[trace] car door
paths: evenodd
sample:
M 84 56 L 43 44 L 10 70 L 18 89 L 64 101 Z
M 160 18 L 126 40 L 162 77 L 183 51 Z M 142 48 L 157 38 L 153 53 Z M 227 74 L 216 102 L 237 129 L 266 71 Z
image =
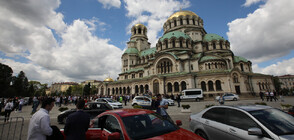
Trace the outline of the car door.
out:
M 233 109 L 227 109 L 228 116 L 228 122 L 229 126 L 227 130 L 228 134 L 233 135 L 231 136 L 236 137 L 236 140 L 238 139 L 255 140 L 270 140 L 270 139 L 266 133 L 267 132 L 263 132 L 265 136 L 263 137 L 252 135 L 248 135 L 248 129 L 251 128 L 259 128 L 262 130 L 260 126 L 252 119 L 246 114 L 243 112 L 239 110 Z
M 114 116 L 110 115 L 103 116 L 105 117 L 105 120 L 102 133 L 101 134 L 101 140 L 107 140 L 109 135 L 112 133 L 117 132 L 121 133 L 120 134 L 120 139 L 118 140 L 124 140 L 124 136 L 123 136 L 121 127 L 118 121 Z M 101 122 L 98 123 L 101 124 Z
M 226 112 L 226 108 L 215 107 L 217 108 L 212 108 L 203 114 L 201 122 L 203 123 L 203 125 L 204 131 L 209 138 L 209 139 L 214 140 L 235 140 L 235 137 L 231 135 L 228 135 L 227 129 L 228 129 Z
M 102 132 L 101 128 L 98 127 L 98 118 L 94 118 L 96 119 L 93 119 L 91 123 L 92 123 L 90 127 L 86 133 L 86 139 L 89 140 L 96 140 L 101 139 L 101 136 Z

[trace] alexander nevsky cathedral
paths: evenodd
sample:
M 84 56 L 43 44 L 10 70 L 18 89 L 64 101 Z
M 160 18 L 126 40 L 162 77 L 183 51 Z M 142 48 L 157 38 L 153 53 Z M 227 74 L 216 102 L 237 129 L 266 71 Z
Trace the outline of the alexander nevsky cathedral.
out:
M 235 93 L 241 95 L 257 94 L 261 91 L 274 90 L 272 78 L 270 75 L 259 74 L 252 71 L 252 63 L 248 60 L 242 57 L 234 55 L 230 48 L 230 42 L 222 37 L 216 34 L 207 33 L 204 28 L 203 20 L 193 12 L 189 11 L 178 11 L 170 16 L 164 24 L 163 27 L 164 34 L 158 40 L 154 47 L 148 42 L 147 29 L 143 24 L 136 24 L 131 29 L 131 35 L 130 39 L 127 43 L 128 48 L 126 49 L 121 58 L 122 66 L 119 78 L 115 81 L 110 78 L 105 79 L 99 87 L 98 94 L 107 95 L 134 94 L 142 94 L 148 92 L 166 94 L 179 94 L 183 89 L 198 88 L 202 89 L 205 97 L 213 97 L 221 93 Z

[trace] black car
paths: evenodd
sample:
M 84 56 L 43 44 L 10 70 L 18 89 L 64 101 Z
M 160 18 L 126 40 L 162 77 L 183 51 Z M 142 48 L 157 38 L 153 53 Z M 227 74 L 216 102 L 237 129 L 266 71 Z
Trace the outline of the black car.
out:
M 101 113 L 106 111 L 108 110 L 112 110 L 112 108 L 109 104 L 105 103 L 97 102 L 89 102 L 88 104 L 87 102 L 83 111 L 89 114 L 90 114 L 91 119 L 95 117 Z M 76 109 L 69 109 L 71 110 L 67 110 L 60 113 L 57 118 L 58 123 L 63 124 L 65 123 L 68 116 L 72 113 L 76 112 Z

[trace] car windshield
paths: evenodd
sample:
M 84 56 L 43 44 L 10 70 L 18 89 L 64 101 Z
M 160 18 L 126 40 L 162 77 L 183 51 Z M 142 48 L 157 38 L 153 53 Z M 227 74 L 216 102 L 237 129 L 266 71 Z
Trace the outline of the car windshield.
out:
M 117 102 L 111 99 L 104 99 L 106 100 L 111 103 Z
M 180 128 L 176 126 L 176 125 L 169 121 L 163 118 L 159 115 L 155 113 L 151 113 L 153 114 L 146 114 L 138 115 L 123 117 L 122 119 L 125 126 L 128 134 L 131 138 L 132 139 L 145 139 L 161 135 L 174 131 Z
M 285 135 L 294 134 L 294 117 L 291 116 L 287 114 L 280 110 L 271 108 L 271 109 L 252 111 L 248 112 L 253 116 L 260 122 L 270 130 L 277 135 Z

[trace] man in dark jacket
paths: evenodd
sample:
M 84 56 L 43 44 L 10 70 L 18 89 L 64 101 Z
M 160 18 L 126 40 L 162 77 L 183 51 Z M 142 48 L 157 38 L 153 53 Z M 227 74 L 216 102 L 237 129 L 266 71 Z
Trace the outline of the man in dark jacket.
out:
M 85 102 L 84 100 L 79 100 L 76 106 L 77 107 L 77 111 L 76 112 L 69 115 L 66 121 L 64 129 L 64 133 L 66 137 L 66 140 L 86 140 L 86 132 L 88 129 L 90 121 L 90 115 L 84 112 L 83 111 L 82 109 L 84 108 Z

